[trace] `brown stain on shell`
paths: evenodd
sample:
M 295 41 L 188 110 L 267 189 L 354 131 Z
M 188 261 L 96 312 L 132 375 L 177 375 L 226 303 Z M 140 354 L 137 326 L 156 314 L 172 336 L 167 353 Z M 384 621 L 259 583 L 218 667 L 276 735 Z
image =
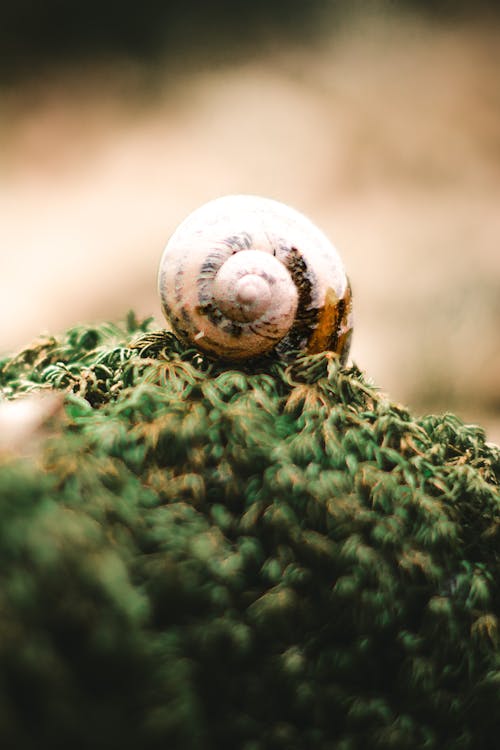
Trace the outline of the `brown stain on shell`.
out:
M 337 352 L 342 363 L 347 360 L 352 332 L 352 327 L 349 322 L 352 306 L 352 294 L 349 282 L 342 298 L 338 298 L 332 287 L 328 288 L 325 297 L 325 303 L 318 316 L 318 323 L 308 343 L 307 348 L 308 353 L 313 354 L 328 350 Z

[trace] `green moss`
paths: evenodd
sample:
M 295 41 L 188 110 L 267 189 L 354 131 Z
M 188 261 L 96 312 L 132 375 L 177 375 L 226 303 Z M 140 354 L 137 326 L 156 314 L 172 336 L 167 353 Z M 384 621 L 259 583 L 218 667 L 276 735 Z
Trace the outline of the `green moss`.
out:
M 459 748 L 467 750 L 498 747 L 500 572 L 500 451 L 485 442 L 483 431 L 449 415 L 418 418 L 384 398 L 355 367 L 340 369 L 331 354 L 298 357 L 290 364 L 268 359 L 247 367 L 226 367 L 182 346 L 170 333 L 149 331 L 131 315 L 126 327 L 75 328 L 60 339 L 48 338 L 0 364 L 0 389 L 9 398 L 42 389 L 65 389 L 65 412 L 37 459 L 2 462 L 0 466 L 0 735 L 6 748 L 222 748 L 263 749 Z

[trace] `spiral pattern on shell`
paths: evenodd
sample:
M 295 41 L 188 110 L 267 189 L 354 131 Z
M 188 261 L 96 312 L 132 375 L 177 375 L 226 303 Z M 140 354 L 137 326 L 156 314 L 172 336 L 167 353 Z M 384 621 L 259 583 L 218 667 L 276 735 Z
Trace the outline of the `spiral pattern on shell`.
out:
M 297 211 L 272 199 L 243 195 L 234 195 L 215 199 L 195 210 L 177 229 L 168 242 L 161 259 L 158 283 L 163 312 L 177 334 L 210 355 L 232 360 L 252 358 L 273 350 L 282 355 L 295 350 L 313 353 L 328 350 L 336 351 L 343 363 L 347 359 L 352 331 L 351 289 L 339 254 L 324 234 L 308 219 Z

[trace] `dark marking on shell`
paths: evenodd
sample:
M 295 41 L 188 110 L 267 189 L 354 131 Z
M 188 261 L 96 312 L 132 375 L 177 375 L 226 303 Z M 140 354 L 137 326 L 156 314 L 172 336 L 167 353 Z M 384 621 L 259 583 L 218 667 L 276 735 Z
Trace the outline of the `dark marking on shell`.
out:
M 337 318 L 336 335 L 336 342 L 335 351 L 338 352 L 341 364 L 345 365 L 349 352 L 351 343 L 353 328 L 349 323 L 349 319 L 352 313 L 352 290 L 349 280 L 347 280 L 347 287 L 343 298 L 339 302 L 339 313 Z
M 240 338 L 243 333 L 244 327 L 240 322 L 232 320 L 223 314 L 223 313 L 214 303 L 210 302 L 203 305 L 198 305 L 196 308 L 196 313 L 201 316 L 205 316 L 211 324 L 217 327 L 223 332 L 235 337 L 236 338 Z
M 170 322 L 173 328 L 180 338 L 187 340 L 189 340 L 189 334 L 192 326 L 185 327 L 182 323 L 181 318 L 177 315 L 173 314 L 170 318 Z
M 194 330 L 192 321 L 188 311 L 184 305 L 179 310 L 179 314 L 172 315 L 170 319 L 173 326 L 180 337 L 189 340 L 190 336 Z
M 211 300 L 207 302 L 196 307 L 196 313 L 201 316 L 205 316 L 211 323 L 217 327 L 220 327 L 223 320 L 225 319 L 223 314 L 220 310 Z
M 227 252 L 213 247 L 209 252 L 200 269 L 198 277 L 198 284 L 203 281 L 208 279 L 213 280 L 222 265 L 228 257 Z
M 334 351 L 338 351 L 339 337 L 339 332 L 340 324 L 345 314 L 345 299 L 339 299 L 336 309 L 335 324 L 333 328 L 330 340 L 327 348 Z
M 287 335 L 280 343 L 279 348 L 285 351 L 299 349 L 304 347 L 318 323 L 319 309 L 313 305 L 313 291 L 316 279 L 313 272 L 308 266 L 299 250 L 293 247 L 288 250 L 285 260 L 285 264 L 297 289 L 298 295 L 298 302 L 295 320 Z
M 213 294 L 213 283 L 216 275 L 225 261 L 228 257 L 227 250 L 221 250 L 217 248 L 212 248 L 205 259 L 199 272 L 197 281 L 198 303 L 196 310 L 197 314 L 207 317 L 212 324 L 219 327 L 224 318 L 223 314 L 214 303 Z
M 230 249 L 233 253 L 238 252 L 243 250 L 247 250 L 251 249 L 253 240 L 251 235 L 247 232 L 241 232 L 243 233 L 232 235 L 227 237 L 222 240 L 222 244 L 226 247 Z
M 180 313 L 181 317 L 185 324 L 189 326 L 190 327 L 192 327 L 192 324 L 190 314 L 184 304 L 180 309 Z
M 167 318 L 171 318 L 173 314 L 173 313 L 172 309 L 165 296 L 162 291 L 161 297 L 161 301 L 163 310 Z
M 251 325 L 249 327 L 250 331 L 261 338 L 267 339 L 271 341 L 276 341 L 276 332 L 274 335 L 267 333 L 265 328 L 263 325 L 259 325 L 258 329 Z
M 205 335 L 197 341 L 197 346 L 209 354 L 219 357 L 225 357 L 230 360 L 232 355 L 234 356 L 235 350 L 234 344 L 226 345 L 221 342 L 210 337 L 210 336 Z
M 223 323 L 220 327 L 223 332 L 228 334 L 236 338 L 240 338 L 243 333 L 243 326 L 238 322 L 232 320 L 228 318 L 225 318 Z

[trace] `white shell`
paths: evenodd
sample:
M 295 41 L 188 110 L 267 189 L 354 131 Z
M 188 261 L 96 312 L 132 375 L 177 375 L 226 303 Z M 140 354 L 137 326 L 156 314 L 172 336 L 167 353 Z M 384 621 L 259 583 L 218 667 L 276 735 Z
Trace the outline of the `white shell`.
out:
M 339 255 L 325 235 L 307 218 L 293 209 L 274 200 L 254 196 L 236 195 L 216 199 L 198 208 L 175 231 L 164 250 L 159 269 L 159 291 L 164 312 L 178 336 L 210 354 L 234 360 L 254 357 L 272 350 L 302 349 L 311 352 L 331 348 L 346 356 L 352 327 L 349 284 Z

